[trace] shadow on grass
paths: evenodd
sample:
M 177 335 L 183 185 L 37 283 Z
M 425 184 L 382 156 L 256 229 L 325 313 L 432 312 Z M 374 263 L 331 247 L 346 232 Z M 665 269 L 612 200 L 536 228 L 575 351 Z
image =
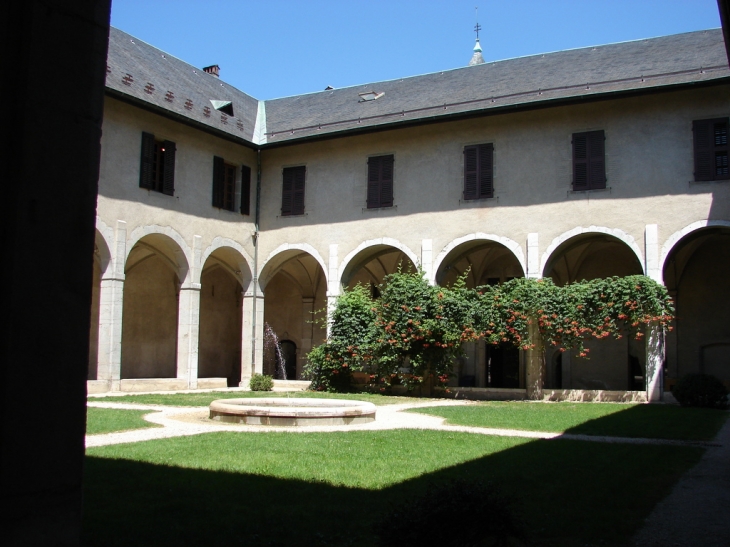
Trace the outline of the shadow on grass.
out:
M 698 461 L 703 449 L 691 447 L 602 444 L 568 440 L 538 441 L 525 443 L 392 485 L 380 490 L 336 486 L 323 481 L 305 481 L 242 473 L 181 468 L 128 460 L 87 457 L 85 475 L 84 546 L 172 546 L 231 545 L 274 546 L 365 546 L 376 544 L 372 526 L 393 504 L 405 503 L 436 483 L 455 478 L 489 480 L 521 506 L 531 545 L 567 546 L 602 545 L 624 545 L 656 504 L 683 473 Z M 480 521 L 465 505 L 463 522 Z M 437 433 L 445 446 L 449 437 L 463 434 Z M 459 526 L 460 522 L 434 522 L 433 526 Z M 393 461 L 393 465 L 408 466 L 408 461 Z M 321 461 L 323 471 L 329 462 Z
M 566 429 L 565 433 L 574 434 L 642 438 L 683 440 L 694 441 L 711 441 L 717 434 L 727 419 L 730 413 L 714 409 L 681 407 L 672 405 L 641 404 L 598 418 L 589 420 L 576 426 Z

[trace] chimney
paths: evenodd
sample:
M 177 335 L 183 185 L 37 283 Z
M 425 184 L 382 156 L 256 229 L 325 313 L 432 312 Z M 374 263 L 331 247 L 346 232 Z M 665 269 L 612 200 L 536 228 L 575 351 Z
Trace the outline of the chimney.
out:
M 220 67 L 217 65 L 210 65 L 212 66 L 205 67 L 204 66 L 203 71 L 214 76 L 218 78 L 219 76 Z

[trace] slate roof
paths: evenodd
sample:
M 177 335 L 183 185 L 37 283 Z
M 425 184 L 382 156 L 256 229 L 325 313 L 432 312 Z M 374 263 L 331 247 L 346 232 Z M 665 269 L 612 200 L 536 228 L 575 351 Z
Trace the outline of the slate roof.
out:
M 259 101 L 220 80 L 117 29 L 111 28 L 106 86 L 110 92 L 164 111 L 255 144 L 274 144 L 347 132 L 371 130 L 413 123 L 486 113 L 610 94 L 648 91 L 658 88 L 728 79 L 730 75 L 722 31 L 716 29 L 517 58 L 417 76 L 265 101 L 265 109 L 259 109 Z M 210 99 L 232 101 L 235 117 L 222 116 L 210 103 Z M 379 99 L 361 102 L 359 93 L 385 93 Z
M 200 68 L 194 67 L 122 31 L 112 27 L 110 33 L 106 80 L 107 89 L 123 95 L 128 99 L 139 101 L 151 107 L 155 107 L 218 131 L 252 142 L 258 108 L 258 101 L 216 77 L 206 73 Z M 210 100 L 232 101 L 234 117 L 223 114 L 215 109 Z

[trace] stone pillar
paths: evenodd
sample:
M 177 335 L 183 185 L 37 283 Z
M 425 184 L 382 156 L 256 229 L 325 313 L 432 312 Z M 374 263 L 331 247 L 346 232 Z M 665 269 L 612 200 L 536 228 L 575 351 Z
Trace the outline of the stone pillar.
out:
M 306 356 L 311 350 L 313 345 L 314 323 L 313 324 L 314 316 L 315 297 L 302 297 L 302 314 L 304 323 L 302 329 L 301 346 L 298 353 L 297 375 L 301 375 L 302 369 L 306 361 Z
M 538 237 L 538 233 L 528 233 L 527 242 L 527 269 L 526 276 L 527 278 L 536 279 L 540 278 L 541 273 L 539 270 L 540 263 Z
M 179 294 L 178 312 L 177 378 L 187 380 L 188 389 L 196 389 L 198 376 L 199 334 L 200 310 L 200 297 L 201 287 L 200 278 L 202 250 L 202 236 L 194 235 L 193 240 L 193 249 L 192 264 L 188 265 L 189 269 L 186 279 L 182 283 Z
M 181 287 L 179 295 L 178 324 L 177 363 L 177 378 L 187 380 L 188 389 L 197 389 L 198 367 L 200 298 L 201 283 L 191 283 Z
M 243 293 L 243 298 L 242 345 L 241 382 L 238 386 L 248 388 L 251 376 L 255 373 L 263 373 L 264 316 L 264 295 L 258 289 L 256 298 L 256 317 L 253 316 L 253 305 L 254 301 L 253 290 Z M 252 334 L 254 326 L 255 321 L 255 355 L 253 355 L 252 348 Z
M 655 323 L 651 323 L 645 329 L 646 337 L 646 392 L 647 402 L 658 402 L 663 400 L 663 374 L 664 352 L 664 332 L 662 327 Z
M 423 269 L 427 282 L 431 285 L 436 285 L 435 274 L 433 271 L 433 262 L 432 239 L 423 239 L 421 247 L 421 268 Z
M 126 255 L 126 222 L 119 220 L 117 224 L 115 236 L 115 245 L 110 263 L 102 276 L 100 287 L 100 300 L 99 323 L 97 379 L 107 381 L 110 391 L 120 391 L 122 322 L 123 312 L 124 270 Z
M 654 224 L 650 224 L 645 226 L 645 269 L 646 275 L 658 283 L 663 283 L 663 276 L 660 269 L 659 256 L 658 225 Z
M 534 345 L 533 349 L 527 350 L 526 355 L 526 392 L 528 399 L 539 400 L 543 398 L 543 390 L 546 372 L 545 368 L 545 352 L 542 339 L 539 330 L 537 319 L 533 318 L 530 323 L 529 328 L 529 335 Z
M 338 244 L 330 244 L 329 249 L 328 278 L 328 289 L 326 294 L 327 300 L 327 325 L 326 334 L 329 339 L 331 330 L 332 320 L 332 315 L 336 306 L 337 299 L 341 292 L 341 281 L 339 278 L 338 250 Z

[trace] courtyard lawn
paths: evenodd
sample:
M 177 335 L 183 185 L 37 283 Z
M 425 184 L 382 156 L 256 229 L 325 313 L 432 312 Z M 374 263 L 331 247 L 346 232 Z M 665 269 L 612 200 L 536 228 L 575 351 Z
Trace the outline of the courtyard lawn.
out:
M 223 432 L 88 449 L 85 470 L 84 545 L 91 547 L 235 545 L 290 546 L 374 546 L 373 526 L 394 504 L 407 503 L 432 485 L 453 478 L 487 481 L 517 501 L 529 534 L 529 546 L 624 546 L 646 516 L 682 474 L 698 461 L 703 450 L 699 447 L 608 444 L 567 440 L 543 441 L 424 430 L 323 433 L 237 433 Z M 464 521 L 479 519 L 464 506 Z M 459 522 L 434 522 L 434 526 L 459 526 Z
M 419 408 L 412 411 L 446 418 L 448 424 L 470 426 L 607 436 L 708 441 L 713 439 L 728 417 L 729 413 L 712 409 L 688 408 L 670 405 L 589 403 L 487 402 L 467 406 Z
M 146 394 L 115 396 L 95 399 L 89 396 L 88 401 L 97 400 L 101 401 L 176 406 L 208 406 L 213 400 L 231 398 L 260 398 L 264 397 L 301 398 L 327 398 L 357 400 L 371 402 L 377 405 L 385 405 L 420 402 L 430 400 L 411 397 L 388 396 L 368 393 L 332 393 L 309 391 L 285 392 L 223 391 L 219 392 L 187 393 L 165 394 Z
M 86 434 L 90 435 L 153 427 L 160 427 L 159 425 L 151 423 L 143 419 L 143 416 L 151 412 L 148 410 L 137 410 L 115 409 L 87 407 L 87 415 Z

